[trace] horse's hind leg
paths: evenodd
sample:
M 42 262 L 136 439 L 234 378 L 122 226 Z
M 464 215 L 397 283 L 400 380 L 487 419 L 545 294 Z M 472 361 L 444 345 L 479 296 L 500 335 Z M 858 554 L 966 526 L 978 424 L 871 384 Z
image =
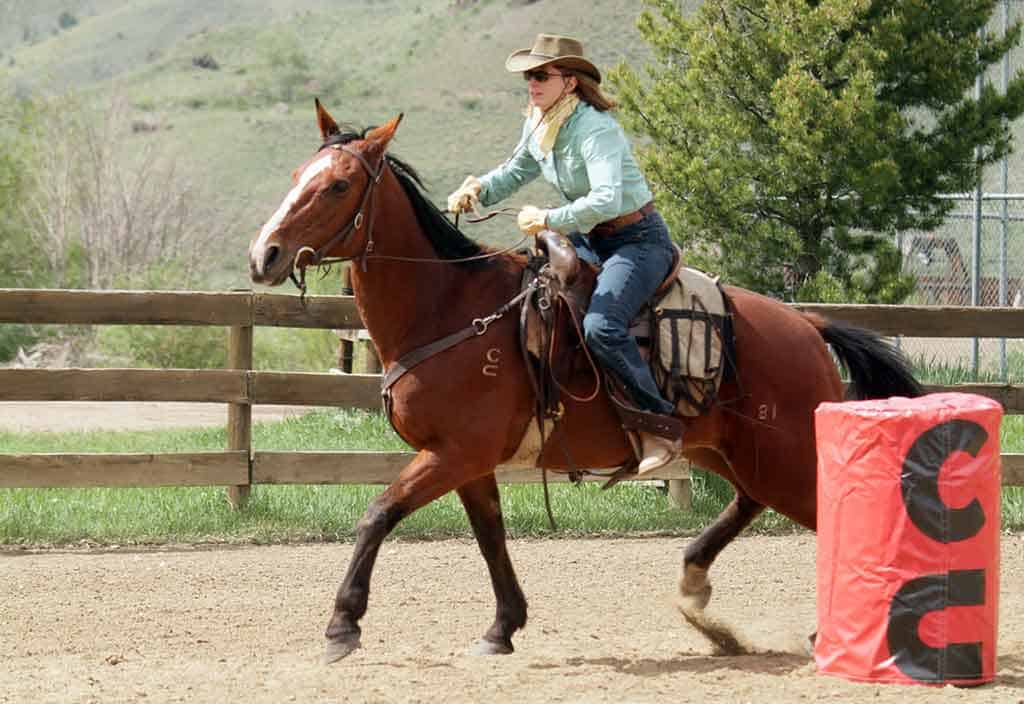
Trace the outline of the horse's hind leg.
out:
M 708 604 L 711 594 L 711 585 L 707 576 L 710 566 L 724 547 L 742 532 L 763 510 L 764 506 L 737 490 L 735 498 L 717 518 L 698 537 L 686 547 L 679 585 L 682 610 L 703 610 Z
M 484 635 L 469 651 L 473 655 L 507 654 L 514 651 L 511 639 L 514 632 L 526 625 L 527 605 L 507 552 L 506 538 L 496 478 L 492 473 L 458 488 L 458 493 L 467 513 L 480 549 L 487 563 L 496 600 L 496 616 L 493 624 Z
M 371 573 L 382 541 L 405 516 L 454 489 L 466 480 L 469 469 L 432 451 L 422 449 L 393 483 L 373 501 L 357 525 L 355 546 L 348 570 L 336 596 L 334 610 L 326 631 L 327 643 L 323 660 L 327 663 L 342 659 L 360 646 L 361 627 L 357 624 L 365 613 L 367 606 Z
M 711 585 L 707 576 L 709 568 L 721 550 L 732 540 L 763 510 L 764 506 L 737 490 L 736 497 L 722 513 L 685 551 L 680 583 L 680 599 L 678 607 L 685 620 L 709 640 L 720 654 L 737 655 L 751 652 L 751 647 L 742 640 L 730 626 L 708 616 L 704 610 L 711 597 Z

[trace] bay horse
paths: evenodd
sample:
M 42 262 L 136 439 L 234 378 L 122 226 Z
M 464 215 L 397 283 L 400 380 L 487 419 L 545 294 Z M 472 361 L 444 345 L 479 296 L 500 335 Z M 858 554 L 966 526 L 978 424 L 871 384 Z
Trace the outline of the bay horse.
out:
M 526 257 L 487 249 L 460 233 L 422 193 L 420 177 L 410 166 L 386 152 L 402 116 L 361 134 L 343 131 L 317 100 L 316 111 L 322 147 L 293 172 L 293 187 L 249 247 L 252 282 L 276 287 L 307 267 L 331 260 L 352 260 L 352 284 L 359 313 L 390 380 L 390 415 L 394 428 L 418 453 L 399 475 L 370 505 L 357 525 L 353 556 L 337 594 L 326 634 L 325 662 L 341 659 L 359 647 L 372 570 L 382 541 L 405 516 L 453 490 L 459 495 L 488 568 L 496 600 L 496 619 L 469 651 L 480 655 L 512 653 L 512 636 L 527 623 L 527 604 L 508 554 L 495 467 L 515 454 L 533 416 L 534 398 L 519 340 L 518 314 L 503 315 L 520 291 Z M 903 356 L 872 332 L 797 311 L 781 302 L 735 287 L 725 287 L 734 319 L 736 378 L 723 381 L 717 404 L 707 413 L 685 422 L 684 457 L 723 476 L 736 489 L 733 501 L 685 550 L 678 584 L 683 612 L 702 613 L 712 593 L 707 571 L 718 554 L 767 506 L 813 531 L 816 520 L 816 456 L 813 412 L 820 402 L 842 400 L 845 391 L 827 342 L 850 374 L 852 398 L 875 398 L 922 393 Z M 604 468 L 623 466 L 634 453 L 608 395 L 586 402 L 565 397 L 560 448 L 540 454 L 542 466 L 567 472 L 567 454 L 577 467 Z M 435 353 L 424 357 L 418 352 L 430 345 Z

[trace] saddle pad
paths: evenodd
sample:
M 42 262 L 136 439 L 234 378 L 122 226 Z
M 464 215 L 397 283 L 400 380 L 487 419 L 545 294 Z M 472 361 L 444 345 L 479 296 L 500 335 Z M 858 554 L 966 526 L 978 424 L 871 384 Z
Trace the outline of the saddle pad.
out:
M 728 315 L 725 299 L 716 279 L 700 271 L 684 267 L 668 290 L 653 306 L 653 318 L 657 334 L 650 337 L 654 348 L 652 369 L 656 380 L 666 398 L 676 404 L 677 410 L 683 416 L 696 416 L 708 408 L 714 399 L 722 378 L 726 322 Z

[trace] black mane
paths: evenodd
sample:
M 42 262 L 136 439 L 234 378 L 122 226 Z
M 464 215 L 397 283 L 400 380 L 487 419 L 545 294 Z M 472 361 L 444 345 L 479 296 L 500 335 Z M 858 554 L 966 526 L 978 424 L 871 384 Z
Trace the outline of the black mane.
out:
M 419 225 L 423 229 L 440 259 L 453 260 L 485 254 L 485 251 L 478 243 L 462 234 L 424 194 L 425 187 L 419 174 L 415 169 L 397 157 L 386 153 L 385 158 L 403 189 L 412 206 Z M 368 128 L 361 133 L 354 131 L 343 131 L 330 137 L 319 149 L 346 144 L 353 141 L 365 138 L 365 134 L 372 128 Z M 493 262 L 490 258 L 468 262 L 460 262 L 455 265 L 473 269 L 481 268 Z

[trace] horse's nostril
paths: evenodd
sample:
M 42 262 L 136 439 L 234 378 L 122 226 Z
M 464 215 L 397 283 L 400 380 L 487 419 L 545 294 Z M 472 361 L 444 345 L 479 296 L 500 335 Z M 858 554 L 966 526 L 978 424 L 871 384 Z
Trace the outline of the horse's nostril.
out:
M 280 249 L 277 245 L 272 245 L 267 248 L 264 260 L 264 272 L 270 269 L 276 261 L 280 253 Z

